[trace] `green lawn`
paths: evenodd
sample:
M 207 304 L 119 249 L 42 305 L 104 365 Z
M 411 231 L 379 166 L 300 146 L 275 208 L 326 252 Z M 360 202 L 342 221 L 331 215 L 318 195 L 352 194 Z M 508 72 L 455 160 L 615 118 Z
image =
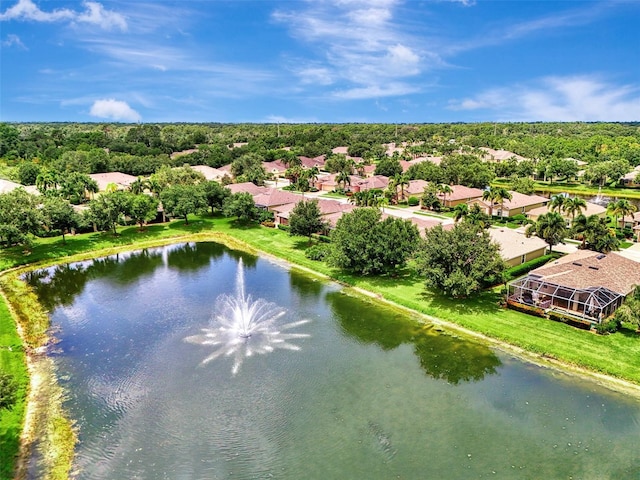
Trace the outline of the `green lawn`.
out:
M 539 193 L 543 192 L 552 194 L 566 192 L 572 194 L 591 196 L 595 196 L 599 194 L 613 197 L 633 199 L 640 199 L 640 188 L 617 188 L 603 187 L 600 189 L 596 186 L 573 182 L 551 182 L 535 181 L 535 191 Z M 507 187 L 512 183 L 508 180 L 502 178 L 493 182 L 494 185 Z
M 0 411 L 0 478 L 5 479 L 12 478 L 14 462 L 19 450 L 19 441 L 23 423 L 26 395 L 28 384 L 28 375 L 26 367 L 26 362 L 21 340 L 16 330 L 16 326 L 11 316 L 3 297 L 0 296 L 0 371 L 11 374 L 18 386 L 18 401 L 11 409 Z

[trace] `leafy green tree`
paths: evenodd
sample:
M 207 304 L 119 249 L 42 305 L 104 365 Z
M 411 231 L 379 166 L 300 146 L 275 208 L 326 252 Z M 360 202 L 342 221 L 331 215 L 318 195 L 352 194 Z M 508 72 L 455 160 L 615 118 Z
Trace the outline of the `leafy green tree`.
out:
M 398 159 L 390 157 L 385 157 L 378 162 L 376 166 L 375 173 L 377 175 L 382 175 L 391 178 L 402 174 L 402 167 L 399 162 Z
M 640 286 L 637 286 L 632 293 L 628 295 L 623 304 L 615 311 L 615 321 L 624 323 L 628 325 L 636 328 L 636 330 L 640 330 Z
M 304 200 L 297 203 L 291 212 L 289 220 L 290 235 L 309 237 L 311 241 L 311 234 L 321 232 L 326 229 L 326 225 L 321 216 L 321 212 L 317 200 L 312 200 L 304 201 Z
M 549 213 L 541 215 L 535 223 L 528 226 L 526 230 L 526 236 L 529 237 L 535 235 L 544 240 L 549 246 L 551 252 L 553 247 L 559 243 L 564 243 L 563 240 L 568 236 L 568 232 L 565 219 L 558 212 L 549 212 Z
M 128 213 L 131 219 L 137 223 L 142 230 L 145 223 L 155 219 L 158 213 L 158 208 L 159 202 L 157 198 L 144 194 L 133 194 Z
M 75 204 L 84 202 L 87 193 L 94 194 L 98 192 L 99 188 L 97 182 L 86 174 L 78 172 L 68 172 L 60 176 L 59 181 L 59 193 L 69 201 Z
M 467 297 L 479 291 L 491 283 L 502 280 L 505 264 L 500 255 L 500 250 L 498 245 L 492 241 L 487 231 L 467 222 L 462 222 L 455 225 L 452 230 L 445 230 L 439 225 L 425 232 L 425 238 L 418 248 L 416 256 L 416 265 L 418 270 L 425 278 L 425 284 L 428 289 L 435 289 L 447 296 L 459 298 Z
M 484 212 L 481 207 L 477 204 L 473 204 L 469 209 L 468 214 L 464 216 L 464 221 L 471 224 L 483 229 L 489 228 L 491 224 L 491 217 Z
M 438 211 L 441 209 L 442 205 L 440 201 L 437 196 L 438 191 L 436 184 L 431 183 L 424 188 L 423 194 L 421 198 L 421 204 L 423 208 Z
M 105 193 L 97 197 L 96 199 L 89 202 L 89 210 L 88 217 L 100 231 L 112 231 L 115 236 L 117 233 L 117 225 L 125 223 L 125 217 L 130 211 L 132 196 L 129 192 L 119 191 L 115 191 L 110 193 Z
M 0 194 L 0 240 L 7 245 L 30 244 L 29 234 L 37 235 L 40 231 L 43 219 L 41 210 L 38 207 L 38 201 L 36 197 L 28 193 L 22 188 L 18 188 L 10 192 L 4 194 Z
M 222 210 L 226 200 L 231 194 L 230 190 L 219 183 L 215 181 L 207 181 L 202 186 L 206 202 L 211 209 L 212 216 L 216 210 Z
M 139 175 L 136 180 L 132 182 L 129 186 L 129 190 L 132 194 L 136 195 L 144 193 L 145 189 L 150 189 L 150 185 L 149 182 Z
M 442 183 L 444 179 L 444 172 L 442 168 L 430 161 L 425 161 L 414 164 L 409 167 L 406 173 L 407 177 L 411 180 L 421 179 L 427 181 L 427 182 Z
M 42 168 L 36 178 L 36 186 L 40 192 L 40 193 L 44 194 L 50 190 L 56 190 L 58 186 L 59 178 L 59 173 L 54 170 L 46 168 Z
M 37 177 L 43 167 L 33 162 L 27 161 L 23 161 L 18 166 L 18 180 L 20 184 L 25 185 L 35 185 Z
M 255 153 L 250 153 L 241 156 L 232 162 L 231 166 L 231 170 L 236 182 L 240 183 L 245 182 L 251 182 L 257 185 L 263 185 L 267 175 L 262 163 L 264 159 L 259 155 Z
M 45 199 L 42 210 L 45 224 L 49 230 L 60 230 L 64 244 L 66 241 L 65 234 L 70 232 L 74 229 L 78 227 L 80 220 L 79 214 L 74 209 L 66 200 L 58 197 L 51 197 Z
M 511 177 L 511 188 L 513 191 L 527 195 L 532 195 L 535 191 L 535 182 L 531 178 L 524 176 L 519 176 L 515 175 Z
M 223 207 L 224 216 L 231 217 L 235 216 L 238 220 L 246 222 L 255 221 L 259 220 L 261 216 L 261 212 L 256 206 L 253 197 L 248 193 L 240 192 L 242 193 L 237 193 L 230 196 L 225 200 Z
M 167 165 L 163 165 L 155 173 L 151 175 L 149 181 L 152 192 L 159 194 L 163 190 L 170 186 L 183 185 L 196 185 L 205 181 L 204 175 L 197 171 L 192 169 L 188 164 L 181 167 L 172 168 Z
M 169 215 L 185 219 L 185 225 L 188 225 L 188 215 L 198 213 L 207 207 L 207 204 L 203 189 L 199 185 L 177 184 L 168 187 L 163 190 L 160 195 L 160 199 L 164 209 Z
M 382 213 L 377 208 L 358 208 L 352 212 L 344 214 L 338 221 L 336 227 L 331 233 L 331 240 L 332 250 L 327 260 L 330 265 L 364 275 L 388 272 L 405 265 L 407 260 L 413 252 L 419 239 L 417 227 L 407 220 L 389 217 L 381 221 Z

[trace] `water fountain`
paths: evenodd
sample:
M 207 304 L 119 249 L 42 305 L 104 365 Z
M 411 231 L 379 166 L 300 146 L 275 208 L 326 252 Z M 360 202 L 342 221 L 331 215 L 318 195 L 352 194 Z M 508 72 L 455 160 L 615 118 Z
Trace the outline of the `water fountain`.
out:
M 232 368 L 232 375 L 236 374 L 241 366 L 244 358 L 257 354 L 266 354 L 277 349 L 300 350 L 299 346 L 288 341 L 310 336 L 302 333 L 282 333 L 309 322 L 302 320 L 278 325 L 278 320 L 286 314 L 285 310 L 272 303 L 260 298 L 255 300 L 245 292 L 244 271 L 242 260 L 238 263 L 236 278 L 236 291 L 234 296 L 223 294 L 216 299 L 216 311 L 212 320 L 212 328 L 203 328 L 201 334 L 187 337 L 183 340 L 192 344 L 214 346 L 215 350 L 202 361 L 200 365 L 204 365 L 222 356 L 234 356 L 234 364 Z

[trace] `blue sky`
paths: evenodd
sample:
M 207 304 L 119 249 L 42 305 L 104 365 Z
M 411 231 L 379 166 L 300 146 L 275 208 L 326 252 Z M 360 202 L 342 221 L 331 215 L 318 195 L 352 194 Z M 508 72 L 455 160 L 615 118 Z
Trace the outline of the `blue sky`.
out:
M 504 121 L 640 121 L 640 1 L 589 2 L 577 1 L 390 0 L 230 1 L 67 1 L 2 0 L 0 7 L 0 121 L 145 122 L 365 122 L 396 123 Z

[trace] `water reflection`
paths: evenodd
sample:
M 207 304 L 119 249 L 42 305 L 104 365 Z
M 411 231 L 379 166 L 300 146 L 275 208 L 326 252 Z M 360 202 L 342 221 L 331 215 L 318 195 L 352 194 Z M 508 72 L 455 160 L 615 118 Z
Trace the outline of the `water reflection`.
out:
M 433 326 L 410 321 L 403 315 L 378 306 L 367 308 L 362 308 L 362 300 L 351 297 L 339 292 L 331 292 L 326 295 L 327 301 L 331 306 L 333 313 L 338 320 L 343 332 L 364 344 L 376 344 L 385 351 L 394 349 L 403 344 L 411 344 L 422 368 L 426 374 L 436 379 L 441 379 L 455 385 L 465 382 L 482 380 L 486 375 L 496 374 L 502 362 L 487 346 L 438 332 Z

